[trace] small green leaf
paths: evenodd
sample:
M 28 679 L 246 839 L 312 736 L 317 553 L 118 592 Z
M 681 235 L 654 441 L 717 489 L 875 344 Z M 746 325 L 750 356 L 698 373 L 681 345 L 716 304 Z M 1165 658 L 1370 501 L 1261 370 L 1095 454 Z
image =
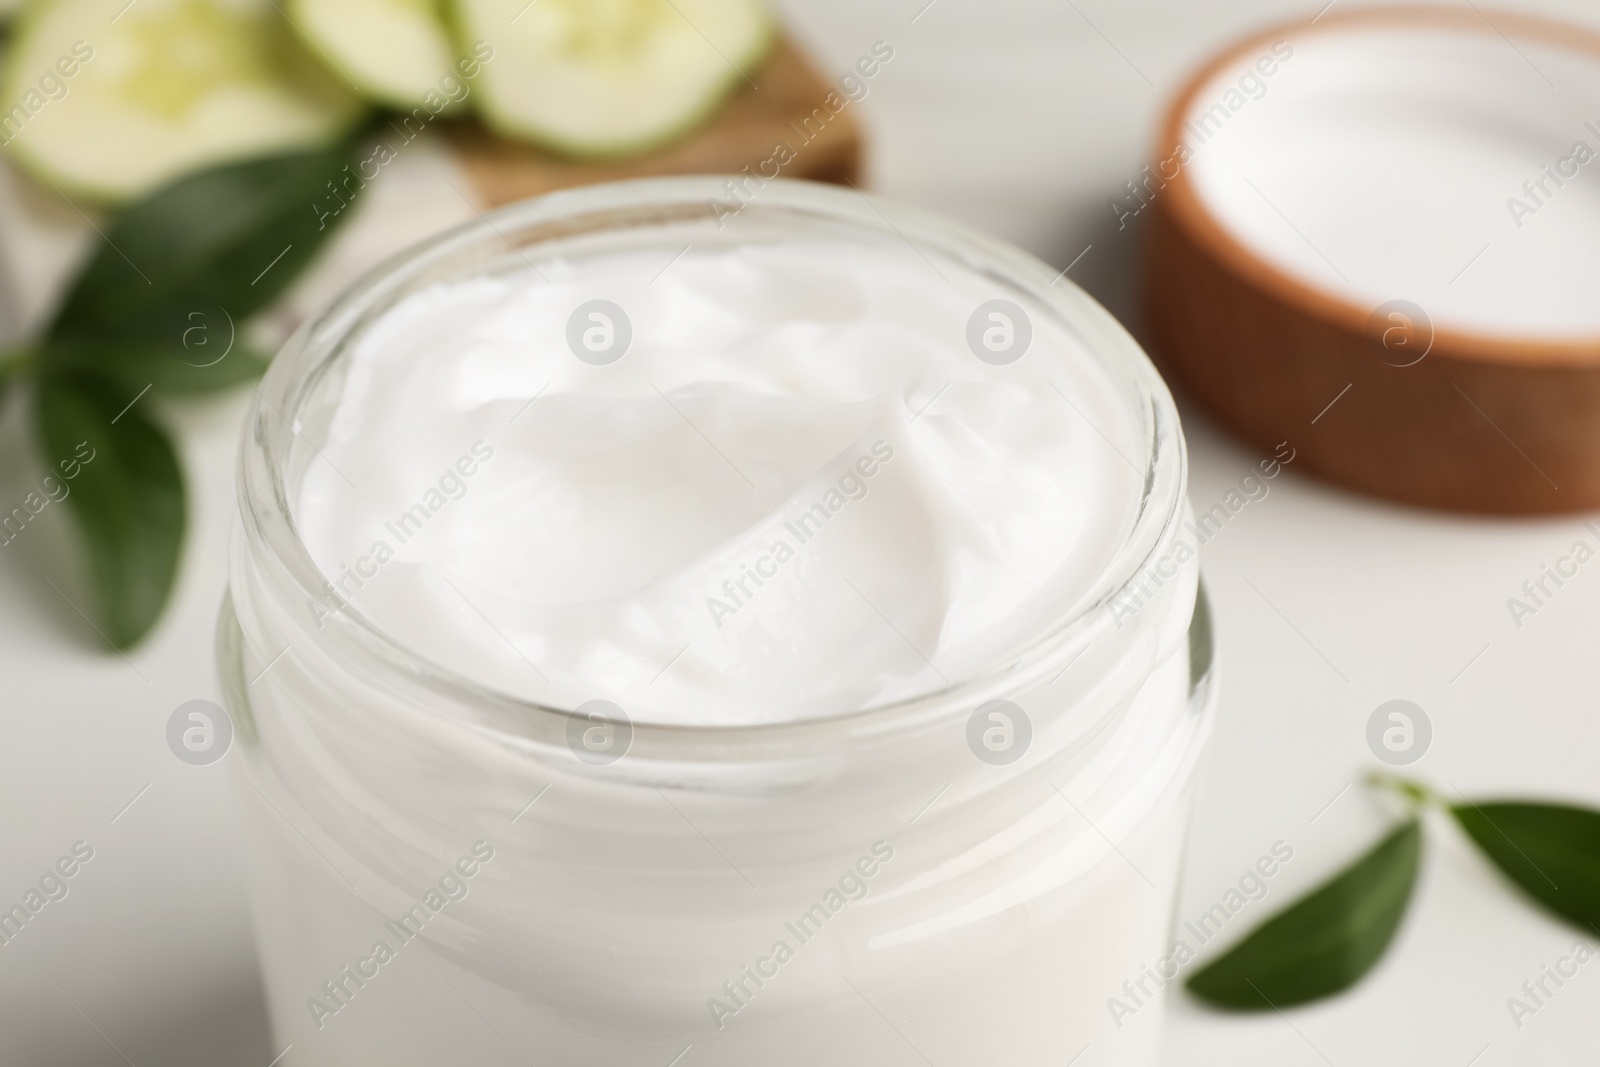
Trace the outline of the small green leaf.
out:
M 168 394 L 193 394 L 213 391 L 260 378 L 270 361 L 236 343 L 227 348 L 230 339 L 225 333 L 213 342 L 193 340 L 189 348 L 137 342 L 83 341 L 58 341 L 47 349 L 45 360 L 53 368 L 96 372 L 112 378 L 137 392 L 150 385 L 154 392 Z
M 1402 824 L 1363 857 L 1322 886 L 1264 923 L 1222 956 L 1192 976 L 1186 985 L 1196 996 L 1215 1005 L 1238 1010 L 1264 1010 L 1304 1003 L 1340 992 L 1358 981 L 1384 953 L 1406 910 L 1416 876 L 1421 848 L 1421 824 L 1414 818 Z
M 1451 806 L 1451 814 L 1479 848 L 1524 892 L 1557 916 L 1585 930 L 1600 931 L 1600 811 L 1572 806 L 1510 801 L 1497 801 Z
M 267 306 L 291 283 L 349 212 L 342 208 L 360 183 L 346 167 L 352 159 L 348 145 L 329 148 L 271 156 L 200 170 L 174 181 L 116 214 L 105 229 L 105 238 L 68 293 L 45 337 L 49 340 L 144 342 L 180 348 L 197 321 L 238 323 Z
M 86 546 L 105 636 L 119 648 L 129 647 L 146 634 L 159 615 L 175 578 L 185 524 L 185 491 L 175 454 L 163 431 L 145 416 L 135 391 L 111 379 L 78 371 L 57 370 L 41 375 L 37 394 L 39 439 L 52 474 L 67 488 L 65 501 Z
M 6 399 L 13 382 L 30 374 L 35 366 L 36 358 L 32 347 L 26 347 L 0 352 L 0 413 L 3 413 Z

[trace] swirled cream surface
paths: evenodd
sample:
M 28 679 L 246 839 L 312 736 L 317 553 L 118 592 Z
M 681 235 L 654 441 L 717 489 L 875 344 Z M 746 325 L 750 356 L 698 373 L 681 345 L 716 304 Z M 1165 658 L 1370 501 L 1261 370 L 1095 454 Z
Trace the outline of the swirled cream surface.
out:
M 338 394 L 296 497 L 295 525 L 330 585 L 329 611 L 353 611 L 427 660 L 513 695 L 570 708 L 598 698 L 616 702 L 636 723 L 755 724 L 837 715 L 941 689 L 1004 663 L 1080 608 L 1129 535 L 1143 488 L 1137 414 L 1084 343 L 1042 308 L 956 261 L 932 261 L 910 245 L 814 240 L 706 248 L 673 246 L 517 261 L 500 274 L 437 284 L 409 295 L 363 332 L 338 364 Z

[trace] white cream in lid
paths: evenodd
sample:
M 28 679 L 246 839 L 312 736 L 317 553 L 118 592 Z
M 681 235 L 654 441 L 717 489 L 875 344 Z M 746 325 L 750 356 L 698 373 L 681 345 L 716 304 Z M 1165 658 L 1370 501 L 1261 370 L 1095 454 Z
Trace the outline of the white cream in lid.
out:
M 1022 359 L 1000 366 L 977 358 L 967 336 L 970 318 L 986 300 L 1024 298 L 952 260 L 933 265 L 908 245 L 815 241 L 698 249 L 645 249 L 548 260 L 468 281 L 441 283 L 403 299 L 353 343 L 326 435 L 298 490 L 293 519 L 314 559 L 356 612 L 426 658 L 505 692 L 568 708 L 596 698 L 619 702 L 635 721 L 736 724 L 836 715 L 937 690 L 991 668 L 1072 614 L 1109 567 L 1137 518 L 1146 454 L 1136 411 L 1083 341 L 1044 309 L 1024 307 L 1031 338 Z M 574 309 L 598 298 L 622 308 L 631 337 L 621 359 L 597 366 L 576 357 L 566 335 Z
M 1297 30 L 1220 70 L 1195 96 L 1182 136 L 1193 158 L 1185 165 L 1203 207 L 1251 253 L 1302 283 L 1366 310 L 1401 299 L 1420 305 L 1437 328 L 1507 337 L 1566 339 L 1600 335 L 1600 301 L 1594 294 L 1600 271 L 1600 53 L 1586 37 L 1566 41 L 1525 33 L 1514 19 L 1499 27 L 1468 13 L 1453 22 L 1372 17 Z

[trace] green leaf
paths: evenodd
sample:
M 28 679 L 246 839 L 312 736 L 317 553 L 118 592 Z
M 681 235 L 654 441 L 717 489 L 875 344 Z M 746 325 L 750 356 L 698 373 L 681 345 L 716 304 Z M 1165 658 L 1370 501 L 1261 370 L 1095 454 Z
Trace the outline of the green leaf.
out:
M 45 340 L 144 342 L 181 349 L 197 321 L 240 323 L 278 297 L 350 212 L 342 207 L 360 182 L 346 167 L 353 160 L 348 144 L 329 148 L 264 157 L 194 172 L 165 186 L 113 216 L 94 255 L 66 296 Z M 334 195 L 333 187 L 352 190 L 342 198 Z
M 1357 982 L 1384 953 L 1404 915 L 1415 880 L 1421 848 L 1421 825 L 1415 818 L 1403 823 L 1368 853 L 1318 889 L 1286 908 L 1188 980 L 1190 992 L 1214 1005 L 1237 1010 L 1264 1010 L 1304 1003 L 1337 993 Z
M 1600 811 L 1572 806 L 1512 801 L 1498 801 L 1451 806 L 1451 814 L 1479 848 L 1524 892 L 1557 916 L 1581 928 L 1600 933 Z
M 183 483 L 174 451 L 163 431 L 146 417 L 136 392 L 111 379 L 83 372 L 58 370 L 41 375 L 37 395 L 37 424 L 46 463 L 68 490 L 65 502 L 82 534 L 99 603 L 103 634 L 118 648 L 127 648 L 145 635 L 161 612 L 175 578 L 185 524 L 186 503 Z
M 30 346 L 0 352 L 0 410 L 4 407 L 5 399 L 13 382 L 30 374 L 37 363 L 34 349 Z
M 189 348 L 137 342 L 87 341 L 59 341 L 50 346 L 45 357 L 51 368 L 101 373 L 138 392 L 150 385 L 154 392 L 168 394 L 198 394 L 258 379 L 271 361 L 236 343 L 229 347 L 228 325 L 223 323 L 220 336 L 208 341 L 200 331 L 209 329 L 197 321 Z

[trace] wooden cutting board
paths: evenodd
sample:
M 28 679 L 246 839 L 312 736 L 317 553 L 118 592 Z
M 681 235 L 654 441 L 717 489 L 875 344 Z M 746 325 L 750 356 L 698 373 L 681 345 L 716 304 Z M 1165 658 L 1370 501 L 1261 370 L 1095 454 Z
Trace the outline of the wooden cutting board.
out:
M 780 176 L 843 184 L 860 182 L 862 147 L 860 128 L 838 87 L 823 79 L 787 37 L 781 37 L 763 66 L 710 123 L 685 139 L 649 155 L 620 162 L 588 163 L 563 159 L 522 143 L 502 139 L 471 120 L 451 125 L 448 138 L 485 206 L 496 206 L 573 186 L 653 176 L 739 172 L 744 168 L 770 178 L 775 160 L 793 156 L 780 170 Z M 838 112 L 826 106 L 830 94 Z

